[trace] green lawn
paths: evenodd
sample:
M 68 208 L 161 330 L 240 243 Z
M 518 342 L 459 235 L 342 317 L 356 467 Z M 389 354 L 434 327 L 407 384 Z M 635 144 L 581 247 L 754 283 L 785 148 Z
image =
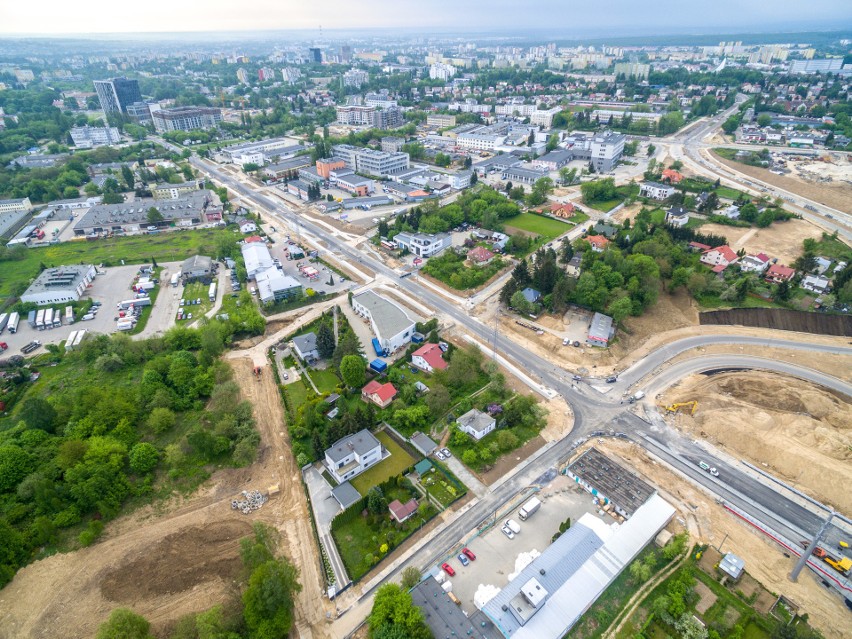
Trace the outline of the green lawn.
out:
M 596 210 L 603 212 L 607 212 L 622 202 L 620 199 L 612 199 L 614 200 L 599 201 L 595 201 L 590 203 L 586 203 L 586 205 Z
M 189 305 L 185 303 L 183 307 L 185 313 L 192 313 L 193 317 L 192 322 L 195 322 L 199 318 L 212 309 L 214 303 L 209 301 L 209 285 L 199 282 L 193 282 L 188 284 L 183 288 L 182 295 L 182 299 L 187 301 L 201 299 L 200 304 L 195 304 Z M 182 321 L 187 322 L 187 320 Z
M 548 241 L 553 239 L 569 231 L 574 227 L 570 224 L 556 219 L 527 212 L 525 212 L 504 221 L 506 226 L 538 234 L 543 237 Z
M 732 200 L 737 200 L 742 194 L 742 192 L 732 188 L 724 186 L 720 186 L 719 188 L 715 189 L 716 194 L 721 198 L 724 198 Z
M 390 478 L 398 475 L 414 464 L 416 460 L 399 446 L 386 432 L 380 432 L 375 435 L 389 452 L 391 456 L 364 472 L 358 475 L 350 481 L 353 486 L 362 496 L 366 495 L 370 488 L 379 484 Z
M 310 376 L 320 393 L 326 392 L 331 393 L 335 392 L 341 381 L 330 367 L 329 369 L 319 370 L 312 369 L 308 371 Z
M 457 499 L 465 494 L 465 490 L 460 490 L 450 482 L 440 469 L 436 468 L 428 473 L 422 478 L 420 483 L 427 489 L 430 495 L 438 500 L 445 508 Z
M 156 235 L 144 235 L 128 237 L 116 237 L 92 241 L 76 240 L 43 247 L 26 249 L 20 254 L 22 258 L 4 261 L 1 268 L 3 275 L 0 279 L 0 298 L 22 293 L 31 280 L 40 273 L 40 264 L 50 267 L 68 264 L 91 263 L 109 266 L 119 265 L 122 260 L 130 264 L 150 262 L 152 257 L 159 262 L 179 261 L 196 254 L 215 255 L 218 238 L 225 237 L 234 238 L 234 232 L 222 229 L 204 229 L 160 233 Z

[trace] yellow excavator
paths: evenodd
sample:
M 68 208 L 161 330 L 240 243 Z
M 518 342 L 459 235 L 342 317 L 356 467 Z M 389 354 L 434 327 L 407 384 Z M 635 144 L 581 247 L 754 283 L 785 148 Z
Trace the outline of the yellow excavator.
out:
M 676 413 L 682 409 L 689 412 L 689 414 L 693 417 L 698 407 L 698 402 L 693 400 L 693 401 L 679 403 L 675 403 L 663 407 L 667 413 Z

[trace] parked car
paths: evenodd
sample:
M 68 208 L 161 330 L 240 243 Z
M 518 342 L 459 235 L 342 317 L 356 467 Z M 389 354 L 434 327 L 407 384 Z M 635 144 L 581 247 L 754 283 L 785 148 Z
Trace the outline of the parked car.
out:
M 442 570 L 448 575 L 452 577 L 453 576 L 455 576 L 455 571 L 448 563 L 444 562 L 441 566 Z
M 510 539 L 513 539 L 515 535 L 513 531 L 507 526 L 505 524 L 501 527 L 501 531 Z
M 457 557 L 462 566 L 468 566 L 470 562 L 470 561 L 465 554 L 461 553 L 459 553 Z
M 469 548 L 465 547 L 462 550 L 462 552 L 467 558 L 471 560 L 471 561 L 476 560 L 476 555 Z
M 452 457 L 451 451 L 447 448 L 442 448 L 441 451 L 446 458 L 448 458 Z
M 611 376 L 606 378 L 606 383 L 616 383 L 617 381 L 617 377 L 615 376 Z
M 446 456 L 439 450 L 437 451 L 435 451 L 435 456 L 440 460 L 445 460 L 446 458 Z

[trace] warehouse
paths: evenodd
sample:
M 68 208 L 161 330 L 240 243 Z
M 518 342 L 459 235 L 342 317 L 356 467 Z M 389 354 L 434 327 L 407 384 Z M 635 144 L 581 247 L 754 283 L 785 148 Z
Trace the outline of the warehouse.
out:
M 352 297 L 352 307 L 359 316 L 369 319 L 374 333 L 385 352 L 391 353 L 403 347 L 411 341 L 411 336 L 415 330 L 415 322 L 396 304 L 372 291 L 368 290 Z
M 46 305 L 64 302 L 71 302 L 79 300 L 89 284 L 93 281 L 96 275 L 96 271 L 94 265 L 72 265 L 46 269 L 38 276 L 21 297 L 21 301 L 25 303 L 31 302 L 40 305 Z
M 567 475 L 597 498 L 604 504 L 611 504 L 617 513 L 624 517 L 631 517 L 637 508 L 644 504 L 655 491 L 651 486 L 592 446 L 567 468 Z

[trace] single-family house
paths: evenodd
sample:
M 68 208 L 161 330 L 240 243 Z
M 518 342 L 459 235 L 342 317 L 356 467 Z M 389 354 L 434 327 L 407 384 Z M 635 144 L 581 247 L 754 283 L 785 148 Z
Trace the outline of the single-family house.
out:
M 443 351 L 438 344 L 428 342 L 412 353 L 411 360 L 412 365 L 426 372 L 431 373 L 435 370 L 445 370 L 449 364 L 443 358 Z
M 297 336 L 292 339 L 293 348 L 296 354 L 302 361 L 307 362 L 313 361 L 319 359 L 319 354 L 317 344 L 317 336 L 313 331 L 304 335 Z
M 613 319 L 609 316 L 596 312 L 591 321 L 587 335 L 587 342 L 593 345 L 607 347 L 609 342 L 613 336 L 615 331 L 613 324 Z
M 640 185 L 640 196 L 652 199 L 660 200 L 664 200 L 674 194 L 676 190 L 674 186 L 653 182 L 642 182 Z
M 597 222 L 592 229 L 594 233 L 598 235 L 602 235 L 608 239 L 612 238 L 616 235 L 618 231 L 617 227 L 607 223 L 603 222 Z
M 485 265 L 489 263 L 494 259 L 495 255 L 493 252 L 483 247 L 475 247 L 467 253 L 468 260 L 477 265 Z
M 478 441 L 496 429 L 496 420 L 491 416 L 476 409 L 472 409 L 457 419 L 456 423 L 460 430 L 468 434 Z
M 723 245 L 704 251 L 701 256 L 700 262 L 711 267 L 722 266 L 723 269 L 739 260 L 737 254 L 727 245 Z
M 699 242 L 692 241 L 688 243 L 688 249 L 692 252 L 699 252 L 703 253 L 711 248 L 710 246 Z
M 582 253 L 576 253 L 571 259 L 566 266 L 566 273 L 570 276 L 574 278 L 579 278 L 581 271 Z
M 397 393 L 396 388 L 389 382 L 383 384 L 372 379 L 368 384 L 363 387 L 361 393 L 361 397 L 363 401 L 373 403 L 381 408 L 387 407 L 393 400 Z
M 792 280 L 796 273 L 795 269 L 779 264 L 772 264 L 766 271 L 765 277 L 766 281 L 773 283 L 780 283 L 785 281 L 788 282 Z
M 196 255 L 189 258 L 182 263 L 180 272 L 185 282 L 202 281 L 208 284 L 212 277 L 216 274 L 217 266 L 213 261 L 211 257 L 199 255 Z
M 822 294 L 827 293 L 830 289 L 830 280 L 824 276 L 820 275 L 807 275 L 802 280 L 800 285 L 803 289 Z
M 438 254 L 446 248 L 451 246 L 452 242 L 452 237 L 449 233 L 427 234 L 403 231 L 394 236 L 393 240 L 395 241 L 400 249 L 405 249 L 417 256 L 427 258 Z
M 768 268 L 770 259 L 765 253 L 759 253 L 757 254 L 750 254 L 743 257 L 740 261 L 740 267 L 742 271 L 747 272 L 763 273 Z
M 257 231 L 257 225 L 254 221 L 246 219 L 242 219 L 237 222 L 241 233 L 252 233 Z
M 590 244 L 593 251 L 598 253 L 603 252 L 610 241 L 605 237 L 601 235 L 595 235 L 589 236 L 586 239 Z
M 665 181 L 672 185 L 680 183 L 684 178 L 682 174 L 676 170 L 672 169 L 663 169 L 661 178 Z
M 383 456 L 383 448 L 379 440 L 368 430 L 365 429 L 343 438 L 334 443 L 324 454 L 324 464 L 334 478 L 339 483 L 344 482 L 361 473 L 369 467 L 382 460 Z
M 673 226 L 681 227 L 687 224 L 689 220 L 689 213 L 685 208 L 678 206 L 672 206 L 666 213 L 666 222 Z
M 538 302 L 541 298 L 541 294 L 538 290 L 528 287 L 522 290 L 522 294 L 528 303 L 534 304 Z
M 824 257 L 819 256 L 815 258 L 815 270 L 817 274 L 821 275 L 825 273 L 831 265 L 832 261 Z
M 744 571 L 745 563 L 743 559 L 732 553 L 727 553 L 718 564 L 719 570 L 735 581 L 738 581 L 741 577 Z
M 740 208 L 736 205 L 732 204 L 718 212 L 722 215 L 729 218 L 734 220 L 739 219 L 740 213 Z
M 398 523 L 402 523 L 408 519 L 416 513 L 418 509 L 418 504 L 416 500 L 412 498 L 403 505 L 399 500 L 393 500 L 388 506 L 388 508 L 392 518 Z
M 555 217 L 562 218 L 570 218 L 575 214 L 576 208 L 573 203 L 569 202 L 562 203 L 556 202 L 552 202 L 546 207 L 539 209 L 540 212 L 544 214 L 549 214 Z

